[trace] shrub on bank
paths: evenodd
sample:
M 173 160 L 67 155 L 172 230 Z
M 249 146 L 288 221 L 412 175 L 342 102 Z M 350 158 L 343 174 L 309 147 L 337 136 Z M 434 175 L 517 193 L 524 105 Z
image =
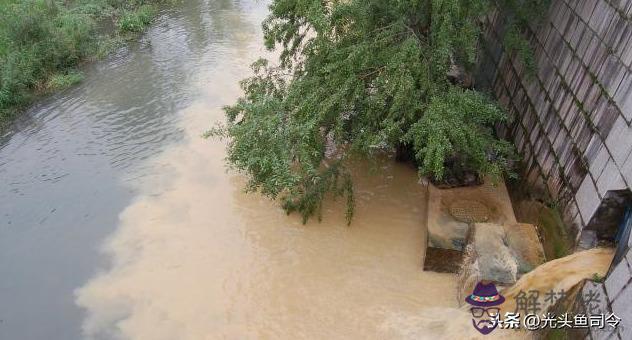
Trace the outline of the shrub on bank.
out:
M 137 32 L 141 31 L 150 23 L 152 18 L 154 14 L 154 10 L 153 6 L 147 5 L 143 5 L 137 9 L 130 11 L 124 11 L 118 21 L 118 26 L 120 30 L 127 32 Z
M 66 88 L 79 82 L 84 78 L 82 73 L 75 70 L 71 70 L 64 74 L 56 74 L 52 76 L 46 84 L 46 88 L 53 90 L 57 90 Z

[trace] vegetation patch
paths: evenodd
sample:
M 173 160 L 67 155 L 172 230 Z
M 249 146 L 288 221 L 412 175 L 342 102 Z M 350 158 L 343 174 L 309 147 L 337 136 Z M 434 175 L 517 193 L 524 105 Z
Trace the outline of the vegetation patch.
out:
M 536 223 L 543 239 L 543 246 L 548 259 L 554 259 L 564 257 L 570 254 L 572 249 L 572 243 L 558 209 L 539 204 L 538 222 Z
M 510 182 L 509 189 L 516 218 L 519 222 L 532 224 L 537 226 L 539 235 L 548 261 L 566 256 L 572 253 L 573 245 L 573 240 L 558 208 L 556 204 L 552 203 L 546 204 L 543 202 L 551 202 L 550 198 L 542 193 L 536 193 L 532 190 L 529 190 L 530 186 L 524 179 L 516 182 Z
M 563 216 L 560 210 L 560 203 L 550 195 L 545 185 L 541 182 L 531 183 L 525 178 L 513 180 L 508 182 L 508 190 L 510 195 L 516 218 L 519 222 L 532 224 L 538 226 L 538 231 L 545 253 L 547 261 L 567 256 L 573 252 L 574 246 L 574 237 L 572 229 L 567 225 Z M 519 172 L 526 173 L 523 167 Z
M 76 69 L 81 62 L 105 55 L 118 39 L 116 37 L 122 32 L 138 32 L 149 24 L 155 12 L 153 5 L 164 0 L 82 0 L 70 1 L 48 0 L 0 0 L 0 129 L 4 126 L 26 105 L 36 96 L 48 91 L 62 89 L 80 81 L 82 77 Z M 98 23 L 112 20 L 120 30 L 102 35 Z
M 82 73 L 76 70 L 72 70 L 67 73 L 63 74 L 55 74 L 48 80 L 46 88 L 50 90 L 60 90 L 71 86 L 81 81 L 84 77 Z
M 127 32 L 139 32 L 145 29 L 146 26 L 148 26 L 152 19 L 155 11 L 154 7 L 150 5 L 143 5 L 137 9 L 129 10 L 125 10 L 122 14 L 117 23 L 120 30 Z

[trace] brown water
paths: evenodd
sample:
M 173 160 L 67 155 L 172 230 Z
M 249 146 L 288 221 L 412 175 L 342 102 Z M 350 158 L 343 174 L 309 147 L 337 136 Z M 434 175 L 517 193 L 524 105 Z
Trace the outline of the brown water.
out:
M 134 199 L 120 214 L 117 228 L 102 247 L 113 263 L 76 292 L 76 303 L 88 313 L 82 326 L 85 338 L 168 339 L 282 339 L 405 338 L 407 330 L 392 325 L 394 320 L 415 315 L 427 306 L 456 306 L 453 276 L 422 272 L 425 235 L 425 190 L 419 183 L 415 170 L 386 158 L 377 160 L 375 164 L 357 164 L 356 178 L 357 210 L 352 226 L 346 227 L 344 202 L 327 202 L 322 223 L 302 224 L 298 216 L 288 216 L 273 202 L 254 194 L 243 194 L 244 179 L 235 173 L 227 172 L 223 161 L 225 147 L 222 141 L 200 139 L 205 129 L 223 118 L 222 106 L 233 102 L 239 95 L 238 81 L 249 74 L 247 65 L 262 53 L 257 19 L 229 9 L 220 15 L 225 30 L 232 32 L 233 41 L 206 52 L 214 57 L 189 84 L 197 95 L 187 107 L 179 112 L 178 130 L 182 130 L 185 137 L 143 163 L 144 168 L 161 169 L 159 174 L 134 182 Z
M 132 339 L 232 339 L 255 338 L 273 339 L 380 338 L 402 338 L 401 329 L 389 327 L 389 320 L 406 315 L 415 315 L 427 306 L 455 306 L 453 276 L 421 271 L 425 240 L 424 225 L 424 191 L 417 181 L 415 171 L 387 160 L 380 161 L 374 174 L 362 173 L 357 176 L 357 212 L 351 228 L 345 225 L 343 202 L 328 202 L 322 222 L 302 225 L 298 216 L 287 216 L 275 203 L 261 197 L 242 193 L 243 179 L 225 171 L 222 159 L 224 147 L 220 142 L 203 140 L 199 136 L 210 115 L 216 119 L 221 117 L 220 105 L 233 99 L 239 93 L 223 70 L 217 68 L 214 75 L 223 81 L 208 85 L 208 94 L 222 93 L 218 101 L 200 102 L 185 110 L 187 141 L 168 149 L 153 161 L 159 164 L 170 164 L 171 169 L 162 183 L 147 183 L 142 192 L 121 214 L 119 228 L 106 244 L 106 252 L 115 259 L 113 266 L 78 291 L 77 303 L 90 312 L 84 326 L 87 335 L 98 335 L 114 331 Z

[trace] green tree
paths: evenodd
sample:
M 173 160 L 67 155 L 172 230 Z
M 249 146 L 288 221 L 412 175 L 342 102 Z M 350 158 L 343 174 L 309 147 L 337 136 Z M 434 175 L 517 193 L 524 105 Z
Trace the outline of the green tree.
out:
M 449 74 L 456 67 L 470 69 L 477 60 L 480 18 L 497 6 L 510 18 L 510 32 L 519 32 L 519 25 L 529 23 L 525 18 L 542 5 L 540 1 L 504 1 L 494 4 L 485 0 L 274 0 L 270 7 L 271 13 L 263 24 L 266 47 L 272 50 L 281 46 L 278 66 L 262 59 L 253 64 L 254 76 L 243 81 L 244 96 L 233 105 L 226 108 L 227 124 L 209 132 L 229 138 L 227 163 L 249 176 L 248 189 L 281 200 L 288 213 L 295 211 L 301 213 L 305 221 L 314 214 L 319 214 L 323 198 L 327 193 L 347 197 L 349 222 L 353 212 L 353 188 L 345 160 L 352 155 L 368 156 L 375 152 L 387 151 L 403 146 L 411 148 L 421 173 L 441 182 L 448 161 L 482 175 L 502 176 L 507 170 L 512 148 L 508 142 L 498 140 L 493 133 L 493 125 L 505 119 L 505 114 L 494 102 L 481 93 L 455 85 Z M 515 39 L 520 34 L 512 34 L 512 43 L 517 49 L 526 46 Z

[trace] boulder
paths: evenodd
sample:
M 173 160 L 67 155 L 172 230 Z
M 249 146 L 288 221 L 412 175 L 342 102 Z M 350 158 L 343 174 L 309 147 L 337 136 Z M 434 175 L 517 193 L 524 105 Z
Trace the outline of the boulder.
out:
M 538 236 L 536 228 L 532 224 L 514 223 L 503 225 L 495 223 L 473 223 L 467 237 L 467 244 L 458 278 L 461 295 L 471 291 L 476 283 L 482 281 L 490 281 L 502 286 L 510 285 L 516 282 L 519 277 L 545 262 L 544 250 Z
M 519 264 L 512 250 L 508 245 L 507 238 L 507 234 L 504 226 L 492 223 L 474 223 L 471 232 L 468 255 L 475 257 L 474 261 L 478 275 L 478 281 L 484 280 L 504 284 L 511 284 L 515 282 L 517 278 Z

